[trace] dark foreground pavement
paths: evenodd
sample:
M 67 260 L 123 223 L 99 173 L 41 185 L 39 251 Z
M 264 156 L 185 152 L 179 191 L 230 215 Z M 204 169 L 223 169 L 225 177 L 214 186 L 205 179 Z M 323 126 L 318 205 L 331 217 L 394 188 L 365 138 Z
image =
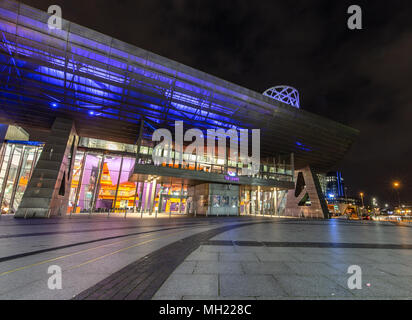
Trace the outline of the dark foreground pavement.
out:
M 43 220 L 18 220 L 8 217 L 0 217 L 0 299 L 245 299 L 373 299 L 412 298 L 412 228 L 385 223 L 329 220 L 305 220 L 258 218 L 204 218 L 150 219 L 90 218 Z M 62 269 L 62 289 L 49 289 L 52 265 Z M 360 281 L 362 289 L 348 288 L 349 266 L 355 266 L 361 273 Z

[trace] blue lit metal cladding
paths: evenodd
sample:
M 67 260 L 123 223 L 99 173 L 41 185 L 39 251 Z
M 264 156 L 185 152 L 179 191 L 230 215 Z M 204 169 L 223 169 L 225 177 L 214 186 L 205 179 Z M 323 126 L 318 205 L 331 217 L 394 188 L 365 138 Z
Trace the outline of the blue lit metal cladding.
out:
M 264 93 L 263 91 L 263 95 L 267 96 L 279 101 L 295 107 L 300 109 L 300 104 L 299 95 L 298 91 L 294 88 L 289 86 L 285 86 L 281 85 L 283 86 L 277 86 L 267 89 Z
M 184 121 L 185 129 L 192 127 L 203 129 L 261 129 L 261 156 L 272 157 L 276 153 L 295 153 L 295 162 L 297 167 L 310 163 L 319 167 L 329 167 L 341 158 L 357 136 L 357 131 L 309 113 L 297 113 L 295 108 L 277 102 L 277 100 L 299 108 L 299 96 L 294 88 L 284 87 L 279 93 L 276 86 L 263 93 L 275 99 L 266 99 L 263 95 L 223 80 L 86 28 L 64 20 L 62 30 L 47 28 L 49 14 L 12 0 L 0 0 L 0 111 L 12 122 L 24 127 L 50 128 L 56 116 L 75 118 L 78 135 L 120 142 L 135 143 L 142 118 L 150 129 L 174 127 L 175 121 Z
M 46 105 L 54 110 L 85 113 L 89 116 L 113 119 L 139 124 L 142 117 L 154 124 L 179 121 L 202 128 L 244 128 L 247 122 L 239 121 L 232 117 L 235 113 L 239 114 L 240 102 L 226 97 L 222 94 L 196 86 L 193 81 L 185 81 L 188 76 L 133 55 L 127 52 L 116 49 L 111 45 L 105 45 L 79 34 L 68 33 L 64 30 L 48 30 L 46 23 L 33 20 L 20 14 L 16 25 L 15 20 L 16 14 L 0 8 L 0 79 L 1 101 L 16 102 L 16 98 L 24 103 Z M 62 37 L 67 37 L 69 42 L 63 41 Z
M 44 142 L 32 141 L 14 140 L 6 140 L 7 143 L 14 144 L 18 144 L 32 146 L 44 146 Z
M 298 149 L 305 151 L 312 151 L 312 149 L 308 146 L 298 141 L 295 142 L 295 143 Z

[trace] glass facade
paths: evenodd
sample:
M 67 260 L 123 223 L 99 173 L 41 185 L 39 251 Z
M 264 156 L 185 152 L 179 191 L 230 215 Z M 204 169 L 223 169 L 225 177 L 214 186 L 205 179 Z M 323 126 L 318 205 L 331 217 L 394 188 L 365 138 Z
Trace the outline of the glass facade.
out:
M 92 213 L 145 213 L 150 215 L 154 213 L 181 214 L 187 213 L 186 203 L 188 198 L 188 185 L 177 183 L 172 178 L 147 176 L 138 182 L 131 181 L 136 159 L 137 146 L 88 138 L 81 138 L 75 157 L 72 176 L 67 214 Z M 4 142 L 0 151 L 0 197 L 2 213 L 15 213 L 26 189 L 29 180 L 43 148 L 43 144 Z M 238 213 L 244 215 L 281 215 L 284 205 L 282 201 L 286 192 L 275 188 L 242 185 L 236 195 L 224 196 L 217 194 L 207 202 L 213 206 L 238 208 Z M 225 167 L 225 161 L 218 159 L 206 159 L 196 161 L 193 165 L 178 166 L 173 163 L 166 166 L 189 170 L 198 170 L 222 174 L 226 172 L 239 170 L 235 163 L 229 162 Z M 266 179 L 278 178 L 285 181 L 290 178 L 287 166 L 283 162 L 282 166 L 262 164 L 261 171 L 257 176 Z M 153 165 L 152 158 L 153 147 L 141 145 L 138 160 L 140 164 Z
M 270 187 L 250 186 L 241 186 L 240 191 L 240 215 L 256 215 L 279 216 L 283 216 L 285 211 L 286 203 L 286 198 L 287 190 L 281 190 L 277 188 Z
M 143 140 L 139 153 L 139 164 L 152 165 L 182 169 L 187 170 L 208 172 L 226 175 L 234 174 L 237 176 L 244 165 L 243 163 L 219 158 L 216 154 L 214 158 L 207 156 L 207 149 L 204 150 L 204 156 L 201 158 L 194 155 L 183 154 L 183 164 L 178 163 L 175 158 L 178 158 L 179 152 L 174 149 L 170 150 L 171 163 L 164 162 L 157 164 L 154 163 L 152 155 L 154 149 L 151 141 Z M 254 178 L 265 179 L 271 179 L 283 181 L 293 181 L 293 158 L 291 154 L 275 157 L 268 159 L 261 159 L 259 172 L 253 175 Z M 126 144 L 90 138 L 81 137 L 79 147 L 88 148 L 133 154 L 137 154 L 137 145 Z M 160 150 L 159 156 L 166 156 L 167 150 Z M 248 167 L 251 168 L 251 163 Z
M 133 173 L 135 158 L 131 156 L 112 154 L 105 152 L 98 152 L 87 150 L 78 150 L 75 158 L 68 210 L 71 214 L 90 212 L 105 213 L 146 212 L 150 214 L 154 212 L 175 213 L 185 213 L 186 186 L 158 183 L 154 180 L 152 181 L 132 182 L 130 178 Z
M 0 152 L 0 194 L 1 212 L 2 214 L 13 213 L 17 210 L 34 168 L 40 156 L 42 149 L 42 145 L 32 145 L 21 143 L 10 143 L 6 142 L 2 144 Z

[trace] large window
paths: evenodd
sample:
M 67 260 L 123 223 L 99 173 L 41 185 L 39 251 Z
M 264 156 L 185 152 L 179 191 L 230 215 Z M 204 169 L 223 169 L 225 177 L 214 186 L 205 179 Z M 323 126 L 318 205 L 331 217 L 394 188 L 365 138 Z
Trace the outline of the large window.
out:
M 22 155 L 24 151 L 24 146 L 20 145 L 14 145 L 10 156 L 11 162 L 9 159 L 8 168 L 8 173 L 5 177 L 3 182 L 2 201 L 2 208 L 9 208 L 8 210 L 12 211 L 13 207 L 12 203 L 14 199 L 13 198 L 13 192 L 16 180 L 17 173 Z
M 0 193 L 1 213 L 13 213 L 17 210 L 27 186 L 34 168 L 42 150 L 42 146 L 36 146 L 14 143 L 7 143 L 7 142 L 2 145 L 0 152 L 1 169 L 0 170 Z
M 122 170 L 119 177 L 115 208 L 122 209 L 131 209 L 134 207 L 134 203 L 136 190 L 136 183 L 129 181 L 134 169 L 135 160 L 134 158 L 124 157 L 122 165 Z
M 73 175 L 69 206 L 69 212 L 75 213 L 86 212 L 100 212 L 117 211 L 127 209 L 132 209 L 136 207 L 135 203 L 140 199 L 136 194 L 137 189 L 135 182 L 129 181 L 134 168 L 135 158 L 122 156 L 93 153 L 86 153 L 82 151 L 78 151 L 76 156 L 75 163 L 73 170 Z
M 82 151 L 77 151 L 75 156 L 75 160 L 73 169 L 72 174 L 72 178 L 70 192 L 68 210 L 70 212 L 76 212 L 76 213 L 80 212 L 81 208 L 79 205 L 79 201 L 80 191 L 81 185 L 80 180 L 82 180 L 84 164 L 87 154 Z
M 83 176 L 81 182 L 80 192 L 79 196 L 78 205 L 80 208 L 80 212 L 90 211 L 93 205 L 95 198 L 95 193 L 101 169 L 101 165 L 103 157 L 103 155 L 93 154 L 87 154 L 84 165 L 83 172 Z
M 171 181 L 163 182 L 147 179 L 138 183 L 134 182 L 132 178 L 136 158 L 129 156 L 78 150 L 75 158 L 75 162 L 72 173 L 72 180 L 68 212 L 72 214 L 83 213 L 120 213 L 129 212 L 149 214 L 157 213 L 170 214 L 184 214 L 187 195 L 187 187 L 180 184 L 175 184 Z
M 24 151 L 20 172 L 18 178 L 16 182 L 17 183 L 16 190 L 13 203 L 11 207 L 12 207 L 14 212 L 16 211 L 20 203 L 27 186 L 29 180 L 34 166 L 35 159 L 38 153 L 36 148 L 28 148 L 26 147 Z
M 287 190 L 280 190 L 276 188 L 270 187 L 263 187 L 247 186 L 243 185 L 240 189 L 240 213 L 243 215 L 267 215 L 274 216 L 272 215 L 280 216 L 284 215 L 286 200 Z
M 170 153 L 172 163 L 167 165 L 166 161 L 155 165 L 167 166 L 175 168 L 179 168 L 189 170 L 195 170 L 220 174 L 225 175 L 229 173 L 239 175 L 243 167 L 252 168 L 251 164 L 244 164 L 239 160 L 238 162 L 228 159 L 227 165 L 225 158 L 221 158 L 216 154 L 213 158 L 207 155 L 207 149 L 202 157 L 198 158 L 193 154 L 184 154 L 182 158 L 184 163 L 179 165 L 175 158 L 175 151 L 172 146 Z M 263 179 L 272 179 L 286 181 L 293 181 L 293 176 L 292 172 L 293 164 L 293 157 L 290 153 L 285 155 L 269 158 L 261 159 L 261 164 L 258 173 L 254 174 L 253 177 Z M 137 145 L 113 142 L 110 141 L 81 137 L 79 146 L 99 150 L 109 150 L 113 152 L 125 152 L 135 154 L 137 153 Z M 153 146 L 152 141 L 143 140 L 139 153 L 139 164 L 154 165 L 152 158 Z M 158 149 L 159 154 L 165 157 L 169 149 Z M 104 207 L 102 203 L 98 203 L 100 204 Z

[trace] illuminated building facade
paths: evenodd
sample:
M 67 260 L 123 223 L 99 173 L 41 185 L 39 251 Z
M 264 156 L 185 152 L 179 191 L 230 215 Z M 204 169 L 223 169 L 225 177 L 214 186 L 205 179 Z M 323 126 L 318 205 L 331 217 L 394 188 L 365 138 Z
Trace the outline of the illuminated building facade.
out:
M 326 171 L 344 156 L 358 134 L 356 130 L 300 109 L 299 95 L 295 89 L 287 86 L 276 86 L 260 94 L 70 22 L 63 20 L 62 29 L 50 29 L 47 23 L 49 14 L 11 0 L 5 0 L 0 3 L 0 124 L 17 126 L 28 132 L 29 140 L 11 139 L 2 134 L 0 192 L 3 212 L 14 212 L 16 217 L 45 217 L 96 212 L 142 214 L 240 215 L 254 214 L 329 217 L 316 173 Z M 189 166 L 175 163 L 155 165 L 152 159 L 154 143 L 150 140 L 155 129 L 166 128 L 173 132 L 175 121 L 183 121 L 186 129 L 261 129 L 259 172 L 251 176 L 242 176 L 238 174 L 244 163 L 226 158 L 195 157 Z
M 328 199 L 341 198 L 345 197 L 345 193 L 344 180 L 340 171 L 335 171 L 333 172 L 328 172 L 326 176 L 326 192 L 325 192 Z

